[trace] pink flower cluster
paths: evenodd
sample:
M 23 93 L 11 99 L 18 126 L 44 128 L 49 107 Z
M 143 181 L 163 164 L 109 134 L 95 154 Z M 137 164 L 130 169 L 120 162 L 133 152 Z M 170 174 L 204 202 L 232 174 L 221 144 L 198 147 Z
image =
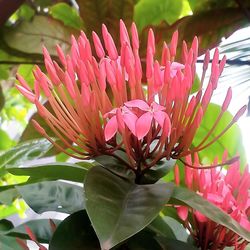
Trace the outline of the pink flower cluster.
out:
M 21 93 L 36 105 L 38 111 L 55 135 L 62 142 L 63 146 L 58 145 L 37 122 L 32 121 L 38 131 L 62 151 L 75 158 L 86 159 L 98 155 L 115 155 L 115 152 L 121 150 L 126 152 L 130 168 L 135 169 L 146 169 L 154 166 L 156 162 L 163 158 L 172 158 L 177 159 L 201 150 L 213 143 L 229 129 L 245 111 L 245 106 L 238 112 L 232 120 L 219 135 L 209 142 L 209 135 L 214 132 L 216 126 L 230 103 L 232 95 L 231 88 L 229 88 L 216 123 L 204 138 L 199 145 L 191 147 L 193 139 L 205 113 L 225 64 L 225 56 L 220 62 L 217 48 L 212 59 L 211 75 L 206 86 L 203 84 L 210 59 L 209 50 L 205 56 L 200 87 L 196 94 L 191 95 L 196 73 L 196 64 L 198 52 L 198 39 L 195 37 L 190 48 L 183 42 L 180 59 L 175 59 L 178 41 L 178 32 L 174 33 L 171 42 L 162 46 L 162 55 L 159 61 L 155 59 L 156 49 L 153 29 L 149 29 L 146 58 L 141 60 L 139 54 L 139 40 L 136 26 L 133 23 L 130 32 L 131 38 L 123 22 L 120 20 L 120 45 L 117 49 L 114 41 L 104 24 L 102 28 L 102 39 L 94 31 L 92 38 L 94 50 L 91 49 L 91 43 L 83 31 L 78 39 L 72 36 L 72 45 L 70 54 L 65 56 L 61 48 L 57 46 L 58 61 L 52 60 L 47 50 L 44 47 L 44 57 L 47 74 L 43 73 L 38 66 L 34 71 L 34 90 L 32 90 L 21 76 L 17 75 L 20 85 L 16 85 Z M 50 111 L 43 103 L 41 93 L 45 95 L 51 107 Z M 144 68 L 142 65 L 142 61 L 147 63 Z M 70 148 L 72 152 L 64 150 Z M 146 78 L 146 82 L 141 81 Z
M 236 161 L 230 165 L 229 164 L 228 170 L 219 168 L 202 169 L 202 165 L 199 164 L 199 159 L 196 153 L 193 163 L 190 156 L 186 160 L 189 165 L 195 165 L 201 168 L 190 168 L 189 166 L 185 166 L 185 184 L 187 188 L 193 190 L 213 204 L 220 208 L 234 219 L 244 228 L 250 232 L 250 223 L 249 219 L 250 213 L 250 195 L 249 191 L 250 187 L 250 174 L 249 169 L 247 166 L 242 175 L 240 171 L 240 162 Z M 206 217 L 198 211 L 189 208 L 184 206 L 177 207 L 178 216 L 183 220 L 185 226 L 189 229 L 194 238 L 202 249 L 223 249 L 227 246 L 233 246 L 237 249 L 244 249 L 248 243 L 238 235 L 232 231 Z M 177 165 L 175 171 L 175 179 L 177 184 L 179 184 L 179 170 Z M 191 213 L 191 217 L 187 215 L 189 211 Z

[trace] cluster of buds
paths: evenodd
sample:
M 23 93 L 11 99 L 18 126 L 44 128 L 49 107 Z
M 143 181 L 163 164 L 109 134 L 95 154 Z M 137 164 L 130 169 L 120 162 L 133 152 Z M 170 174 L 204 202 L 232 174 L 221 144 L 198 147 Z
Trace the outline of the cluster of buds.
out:
M 194 191 L 221 209 L 239 223 L 244 228 L 250 232 L 250 223 L 249 219 L 250 213 L 250 195 L 249 191 L 250 187 L 250 174 L 248 166 L 244 169 L 243 175 L 240 171 L 240 162 L 236 161 L 228 166 L 228 170 L 221 168 L 216 168 L 204 169 L 202 165 L 200 165 L 198 156 L 196 153 L 193 162 L 190 157 L 187 157 L 186 161 L 188 165 L 185 166 L 185 186 L 189 189 Z M 236 249 L 245 249 L 249 242 L 248 242 L 238 235 L 224 226 L 213 221 L 197 211 L 184 206 L 177 207 L 177 212 L 184 225 L 189 231 L 196 241 L 198 246 L 202 249 L 209 249 L 214 250 L 232 246 Z M 175 168 L 175 181 L 178 186 L 180 184 L 179 171 L 178 165 Z M 190 168 L 190 165 L 196 165 L 196 168 Z M 213 164 L 217 165 L 217 159 Z M 190 211 L 190 217 L 188 215 Z
M 102 39 L 93 31 L 92 37 L 94 50 L 91 49 L 91 44 L 83 31 L 77 40 L 73 35 L 70 55 L 65 56 L 61 48 L 57 45 L 57 50 L 59 61 L 52 60 L 47 50 L 44 48 L 44 57 L 47 74 L 43 73 L 38 66 L 34 71 L 34 90 L 32 90 L 21 76 L 17 75 L 20 85 L 16 85 L 21 93 L 36 105 L 38 112 L 64 146 L 59 145 L 35 120 L 33 123 L 37 130 L 62 151 L 73 157 L 80 159 L 87 159 L 100 155 L 112 155 L 117 157 L 116 152 L 121 150 L 126 152 L 130 168 L 134 170 L 144 170 L 154 166 L 160 159 L 178 159 L 202 150 L 212 144 L 232 126 L 244 112 L 246 107 L 241 108 L 224 130 L 209 142 L 209 136 L 215 131 L 216 127 L 231 101 L 232 93 L 231 88 L 228 89 L 221 111 L 214 125 L 201 142 L 195 146 L 191 146 L 196 132 L 200 125 L 225 64 L 226 59 L 219 60 L 219 51 L 215 50 L 211 67 L 211 75 L 207 83 L 203 84 L 210 59 L 210 51 L 206 53 L 204 61 L 200 87 L 196 94 L 191 95 L 196 73 L 196 64 L 198 52 L 198 39 L 195 37 L 190 48 L 183 42 L 181 57 L 178 63 L 175 59 L 178 41 L 178 32 L 175 32 L 169 45 L 164 43 L 162 49 L 162 55 L 159 61 L 155 59 L 156 50 L 154 34 L 150 28 L 148 36 L 145 73 L 139 54 L 139 40 L 136 26 L 132 23 L 131 32 L 131 39 L 123 22 L 120 20 L 120 45 L 118 50 L 105 25 L 102 26 Z M 50 111 L 42 103 L 41 92 L 45 95 L 51 107 Z M 142 79 L 147 79 L 143 83 Z

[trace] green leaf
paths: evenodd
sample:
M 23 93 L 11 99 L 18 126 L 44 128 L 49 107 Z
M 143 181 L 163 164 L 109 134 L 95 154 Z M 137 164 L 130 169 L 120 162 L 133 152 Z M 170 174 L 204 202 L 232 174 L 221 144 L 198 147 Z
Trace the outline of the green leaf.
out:
M 250 236 L 249 231 L 243 228 L 230 216 L 222 211 L 222 210 L 206 200 L 194 192 L 182 187 L 175 187 L 171 197 L 174 199 L 172 200 L 171 198 L 170 203 L 176 204 L 176 202 L 180 204 L 184 203 L 193 208 L 197 210 L 210 219 L 217 223 L 226 227 L 248 241 L 250 241 Z
M 145 172 L 141 181 L 141 183 L 146 184 L 152 184 L 156 182 L 160 179 L 165 176 L 171 171 L 174 166 L 176 162 L 176 160 L 172 159 L 168 160 L 164 159 L 162 160 L 157 162 L 157 164 L 153 167 L 151 168 L 146 171 Z
M 53 18 L 61 21 L 67 26 L 77 29 L 82 29 L 83 27 L 83 22 L 81 18 L 77 12 L 76 9 L 72 7 L 65 3 L 59 3 L 50 7 L 50 13 Z
M 19 167 L 16 167 L 16 165 L 11 165 L 7 167 L 7 171 L 15 175 L 24 175 L 32 177 L 30 178 L 37 181 L 42 180 L 56 180 L 60 179 L 65 180 L 77 182 L 81 182 L 82 183 L 89 168 L 93 166 L 91 163 L 86 162 L 82 162 L 80 163 L 74 163 L 76 164 L 70 163 L 50 163 L 38 165 L 31 166 L 27 167 L 23 166 Z
M 157 241 L 162 245 L 164 246 L 164 249 L 171 250 L 181 250 L 185 249 L 192 250 L 198 250 L 198 248 L 185 242 L 180 241 L 178 240 L 170 239 L 166 239 L 162 237 L 156 237 Z
M 14 227 L 11 221 L 5 219 L 1 219 L 3 220 L 0 220 L 0 235 L 2 231 L 7 231 L 13 228 Z
M 18 191 L 22 197 L 32 210 L 39 214 L 48 211 L 54 211 L 68 213 L 70 214 L 80 210 L 84 209 L 85 206 L 83 196 L 83 188 L 79 186 L 63 182 L 55 181 L 45 181 L 37 183 L 20 186 L 16 187 Z
M 13 142 L 9 136 L 4 130 L 0 129 L 0 150 L 6 150 L 10 148 L 12 146 Z
M 109 249 L 128 238 L 140 231 L 145 227 L 156 217 L 171 195 L 173 185 L 170 183 L 164 183 L 149 185 L 136 185 L 130 180 L 125 178 L 121 178 L 118 176 L 100 166 L 96 166 L 91 168 L 86 177 L 84 185 L 85 185 L 86 209 L 103 249 Z
M 28 141 L 24 143 L 19 144 L 16 146 L 7 151 L 3 152 L 0 156 L 0 168 L 2 167 L 6 167 L 7 165 L 11 165 L 18 166 L 19 164 L 23 164 L 26 161 L 36 159 L 45 155 L 47 151 L 51 148 L 51 143 L 49 142 L 45 139 L 36 139 L 38 140 L 34 140 Z
M 176 239 L 175 233 L 174 233 L 172 229 L 165 220 L 161 216 L 157 216 L 148 226 L 147 228 L 148 228 L 153 231 L 159 236 L 168 238 L 172 239 Z
M 31 20 L 31 19 L 35 14 L 34 8 L 33 10 L 29 5 L 25 4 L 22 4 L 20 8 L 18 10 L 18 16 L 26 20 L 27 21 Z
M 34 65 L 33 65 L 22 64 L 18 66 L 18 68 L 17 73 L 21 75 L 24 78 L 31 88 L 33 88 L 34 84 L 34 80 L 35 80 L 33 73 Z
M 3 235 L 0 235 L 0 249 L 5 250 L 14 250 L 12 249 L 19 250 L 23 250 L 23 249 L 18 243 L 15 238 Z
M 239 127 L 236 123 L 225 134 L 214 143 L 210 146 L 199 152 L 200 157 L 204 163 L 209 163 L 213 162 L 215 155 L 215 151 L 217 157 L 218 155 L 220 160 L 223 154 L 224 150 L 228 150 L 228 156 L 233 158 L 236 154 L 240 155 L 241 162 L 241 166 L 244 167 L 246 163 L 245 151 L 243 146 L 241 132 Z M 221 107 L 218 105 L 210 103 L 206 112 L 204 116 L 201 124 L 197 132 L 193 141 L 193 145 L 197 147 L 204 137 L 212 127 L 217 117 L 221 110 Z M 230 122 L 233 117 L 227 110 L 224 114 L 221 120 L 214 131 L 209 138 L 208 142 L 215 138 Z
M 76 30 L 66 27 L 60 22 L 53 19 L 49 17 L 43 16 L 34 16 L 30 22 L 24 21 L 14 27 L 9 28 L 5 30 L 3 36 L 4 40 L 9 47 L 16 50 L 26 53 L 31 54 L 41 54 L 43 44 L 47 48 L 51 55 L 57 56 L 56 55 L 55 45 L 58 44 L 62 47 L 64 51 L 69 51 L 70 47 L 70 38 L 71 34 L 77 34 Z
M 188 0 L 160 0 L 156 1 L 152 0 L 141 0 L 136 4 L 135 8 L 134 19 L 140 31 L 146 26 L 150 24 L 155 25 L 160 24 L 160 22 L 164 20 L 170 25 L 172 24 L 180 18 L 184 16 L 192 14 L 191 13 L 191 9 L 189 5 Z
M 5 235 L 13 237 L 17 237 L 23 239 L 30 239 L 25 229 L 25 226 L 28 226 L 36 237 L 39 242 L 44 243 L 49 243 L 51 239 L 53 234 L 53 230 L 51 226 L 50 221 L 49 219 L 40 219 L 36 220 L 33 220 L 29 221 L 11 229 L 10 230 L 5 232 Z M 61 222 L 62 221 L 53 219 L 52 222 L 57 226 L 61 223 Z
M 100 250 L 98 239 L 93 229 L 90 221 L 86 212 L 87 211 L 79 211 L 72 214 L 63 221 L 61 223 L 58 227 L 53 236 L 50 242 L 49 246 L 49 250 L 74 250 L 81 249 L 96 250 Z

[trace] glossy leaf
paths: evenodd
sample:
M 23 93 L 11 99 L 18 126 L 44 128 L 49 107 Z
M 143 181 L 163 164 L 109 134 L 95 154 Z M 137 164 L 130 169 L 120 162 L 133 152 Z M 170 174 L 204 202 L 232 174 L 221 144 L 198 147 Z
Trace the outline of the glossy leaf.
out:
M 197 210 L 210 219 L 217 223 L 226 227 L 242 237 L 248 241 L 250 241 L 250 235 L 248 231 L 243 228 L 233 219 L 227 214 L 217 207 L 200 196 L 194 192 L 182 187 L 175 187 L 171 197 L 172 197 L 170 203 L 176 204 L 175 202 L 182 204 L 184 203 L 193 208 Z
M 86 162 L 82 162 L 80 163 L 50 163 L 26 167 L 24 166 L 18 167 L 15 165 L 11 166 L 13 165 L 7 167 L 8 172 L 9 172 L 15 175 L 26 175 L 31 177 L 32 179 L 37 181 L 42 180 L 55 180 L 60 179 L 77 182 L 81 182 L 82 183 L 89 168 L 93 166 L 91 163 Z
M 160 161 L 158 161 L 158 162 L 155 166 L 147 170 L 143 176 L 141 183 L 146 184 L 152 184 L 156 182 L 160 179 L 166 175 L 171 171 L 174 166 L 176 162 L 177 161 L 172 159 L 168 160 L 164 159 Z
M 24 21 L 14 27 L 10 28 L 5 31 L 3 36 L 4 40 L 10 48 L 26 53 L 33 54 L 42 54 L 42 47 L 44 44 L 50 53 L 50 54 L 56 56 L 55 44 L 58 44 L 62 47 L 64 51 L 68 51 L 70 47 L 70 34 L 76 34 L 75 30 L 65 26 L 60 22 L 48 17 L 44 16 L 35 16 L 30 22 Z
M 233 157 L 237 154 L 239 154 L 241 158 L 241 165 L 245 167 L 246 161 L 245 151 L 243 146 L 241 132 L 239 126 L 236 124 L 220 138 L 213 144 L 207 148 L 206 148 L 198 153 L 204 163 L 212 163 L 215 157 L 216 156 L 222 157 L 225 148 L 228 152 L 229 157 Z M 201 124 L 197 132 L 193 141 L 193 145 L 197 145 L 201 142 L 205 135 L 212 127 L 221 109 L 222 108 L 218 105 L 210 103 Z M 229 112 L 225 112 L 220 122 L 217 126 L 215 130 L 209 138 L 208 142 L 217 136 L 226 126 L 232 120 L 233 116 Z
M 32 220 L 24 223 L 18 226 L 13 228 L 6 232 L 5 231 L 5 235 L 13 237 L 17 237 L 23 239 L 30 239 L 25 229 L 25 226 L 28 226 L 31 230 L 38 240 L 39 242 L 44 243 L 49 243 L 49 242 L 51 239 L 53 234 L 53 230 L 50 223 L 49 219 L 39 219 L 35 220 Z M 57 226 L 59 225 L 61 221 L 53 219 L 53 223 Z
M 160 22 L 164 20 L 170 25 L 172 24 L 180 18 L 184 16 L 188 15 L 192 12 L 189 5 L 188 0 L 179 0 L 175 1 L 169 0 L 160 0 L 156 1 L 152 0 L 141 0 L 136 4 L 135 8 L 134 19 L 137 25 L 138 25 L 138 29 L 141 30 L 146 26 L 152 24 L 152 25 L 156 25 L 160 24 Z
M 171 239 L 176 239 L 175 233 L 174 233 L 172 229 L 161 216 L 157 216 L 148 226 L 147 228 L 148 228 L 153 231 L 159 236 L 165 237 Z
M 53 236 L 49 245 L 49 250 L 72 250 L 81 249 L 96 250 L 100 250 L 98 239 L 93 229 L 90 221 L 86 212 L 82 210 L 72 214 L 63 221 L 61 223 L 58 227 Z
M 61 21 L 67 26 L 77 29 L 82 29 L 83 27 L 83 22 L 81 18 L 76 11 L 77 10 L 65 3 L 59 3 L 57 4 L 56 4 L 51 7 L 50 8 L 50 13 L 53 18 Z
M 171 195 L 173 185 L 170 182 L 169 184 L 163 183 L 151 185 L 137 185 L 129 179 L 121 178 L 104 168 L 96 165 L 95 167 L 91 168 L 87 175 L 84 183 L 85 187 L 86 207 L 89 216 L 103 249 L 109 249 L 145 228 L 158 214 Z
M 0 168 L 2 167 L 6 167 L 7 165 L 18 166 L 19 164 L 23 164 L 26 161 L 36 159 L 46 154 L 51 147 L 51 143 L 49 142 L 45 139 L 35 139 L 37 140 L 28 141 L 24 143 L 19 144 L 16 146 L 7 151 L 3 152 L 0 156 Z
M 20 186 L 16 187 L 18 191 L 22 197 L 32 210 L 39 214 L 48 211 L 54 211 L 68 213 L 70 214 L 83 209 L 85 206 L 83 196 L 83 188 L 79 186 L 63 182 L 55 181 L 46 181 L 37 183 Z
M 23 250 L 23 249 L 18 243 L 15 238 L 3 235 L 0 235 L 0 249 L 7 250 L 14 250 L 12 249 L 19 250 Z

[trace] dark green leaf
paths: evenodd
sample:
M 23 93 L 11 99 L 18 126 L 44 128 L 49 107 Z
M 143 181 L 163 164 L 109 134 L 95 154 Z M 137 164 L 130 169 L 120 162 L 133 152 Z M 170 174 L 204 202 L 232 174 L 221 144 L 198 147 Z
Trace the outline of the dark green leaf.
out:
M 164 245 L 164 249 L 171 250 L 185 250 L 183 249 L 192 250 L 198 250 L 198 248 L 185 242 L 179 241 L 180 240 L 170 239 L 166 239 L 162 237 L 156 237 L 157 240 L 163 247 Z
M 225 149 L 228 151 L 229 157 L 233 157 L 237 154 L 241 155 L 240 156 L 241 162 L 241 166 L 245 167 L 246 161 L 245 151 L 243 146 L 241 132 L 239 127 L 236 123 L 227 133 L 220 138 L 213 144 L 207 148 L 199 152 L 200 157 L 204 163 L 210 163 L 214 161 L 215 154 L 221 158 Z M 221 110 L 221 107 L 218 105 L 210 103 L 204 116 L 201 124 L 197 132 L 193 141 L 193 145 L 197 146 L 212 127 L 217 117 Z M 233 117 L 229 112 L 225 112 L 221 120 L 214 131 L 209 138 L 208 142 L 215 138 L 220 132 L 224 130 L 225 127 L 229 124 Z
M 110 171 L 119 176 L 122 178 L 126 178 L 135 179 L 135 175 L 133 171 L 129 169 L 128 168 L 124 162 L 127 162 L 127 159 L 125 159 L 123 154 L 119 154 L 119 156 L 125 161 L 123 162 L 112 156 L 107 156 L 103 155 L 95 157 L 94 160 L 99 164 Z
M 60 224 L 55 232 L 49 245 L 49 250 L 78 250 L 82 249 L 93 250 L 100 250 L 98 239 L 92 227 L 86 211 L 79 211 L 73 214 L 68 217 Z
M 83 195 L 83 188 L 79 186 L 63 182 L 55 181 L 46 181 L 37 183 L 20 186 L 16 187 L 18 191 L 22 197 L 29 206 L 31 208 L 37 213 L 42 213 L 48 211 L 54 211 L 68 213 L 70 214 L 83 209 L 85 207 Z
M 0 235 L 2 231 L 5 232 L 3 231 L 8 231 L 13 228 L 13 225 L 11 221 L 5 219 L 1 219 L 3 220 L 0 220 Z
M 161 216 L 157 216 L 155 220 L 154 220 L 149 224 L 147 228 L 148 228 L 153 231 L 159 236 L 164 237 L 171 239 L 176 239 L 175 232 L 174 234 L 173 230 L 168 224 Z
M 60 22 L 48 17 L 44 16 L 35 16 L 30 22 L 24 21 L 15 27 L 9 28 L 4 32 L 4 40 L 10 48 L 26 53 L 33 54 L 42 54 L 42 45 L 45 45 L 48 50 L 52 55 L 56 56 L 55 44 L 62 46 L 63 50 L 68 51 L 70 47 L 70 34 L 76 34 L 75 30 L 65 26 Z
M 44 243 L 49 243 L 49 242 L 51 239 L 53 234 L 53 230 L 50 223 L 49 219 L 39 219 L 37 220 L 32 220 L 22 224 L 6 232 L 5 231 L 5 235 L 13 237 L 16 237 L 24 239 L 30 239 L 25 229 L 25 226 L 28 226 L 36 237 L 39 242 Z M 57 226 L 59 225 L 61 221 L 53 219 L 53 223 Z
M 59 3 L 57 4 L 56 4 L 51 7 L 50 8 L 50 13 L 52 16 L 52 17 L 61 21 L 67 26 L 77 29 L 82 29 L 83 27 L 83 22 L 81 18 L 76 11 L 77 10 L 65 3 Z
M 248 241 L 250 241 L 250 235 L 248 231 L 243 228 L 230 216 L 217 207 L 200 196 L 194 192 L 182 187 L 175 187 L 173 192 L 172 195 L 173 200 L 169 201 L 175 204 L 175 201 L 178 202 L 184 203 L 193 208 L 197 210 L 210 219 L 217 223 L 226 227 Z
M 32 177 L 30 178 L 37 181 L 42 180 L 55 180 L 60 179 L 72 181 L 76 182 L 80 182 L 82 183 L 89 168 L 93 166 L 91 163 L 86 162 L 82 162 L 80 163 L 75 163 L 77 164 L 69 163 L 50 163 L 32 166 L 28 167 L 23 167 L 25 166 L 19 167 L 13 166 L 11 165 L 7 167 L 8 172 L 9 172 L 15 175 L 26 175 Z
M 171 195 L 173 185 L 164 183 L 149 185 L 136 185 L 130 179 L 121 178 L 100 166 L 96 166 L 91 168 L 86 177 L 85 184 L 86 208 L 91 221 L 99 239 L 103 249 L 109 249 L 128 238 L 140 231 L 145 227 L 156 217 Z
M 51 143 L 49 142 L 45 139 L 38 139 L 36 140 L 28 141 L 24 143 L 19 144 L 16 146 L 7 151 L 3 152 L 0 156 L 0 168 L 2 167 L 6 167 L 7 165 L 18 166 L 19 164 L 23 164 L 26 161 L 36 159 L 45 155 L 47 151 L 51 148 Z
M 146 184 L 152 184 L 156 182 L 160 179 L 166 175 L 171 171 L 174 166 L 176 162 L 177 161 L 172 159 L 168 160 L 164 159 L 160 161 L 155 165 L 155 166 L 147 170 L 143 176 L 141 183 Z
M 23 249 L 18 243 L 16 240 L 16 238 L 3 235 L 0 235 L 0 249 L 5 250 L 14 250 L 12 249 L 19 250 L 23 250 Z
M 16 190 L 14 185 L 11 185 L 7 186 L 1 186 L 0 189 L 0 204 L 11 205 L 14 200 L 18 197 L 19 197 L 19 194 L 17 190 Z

